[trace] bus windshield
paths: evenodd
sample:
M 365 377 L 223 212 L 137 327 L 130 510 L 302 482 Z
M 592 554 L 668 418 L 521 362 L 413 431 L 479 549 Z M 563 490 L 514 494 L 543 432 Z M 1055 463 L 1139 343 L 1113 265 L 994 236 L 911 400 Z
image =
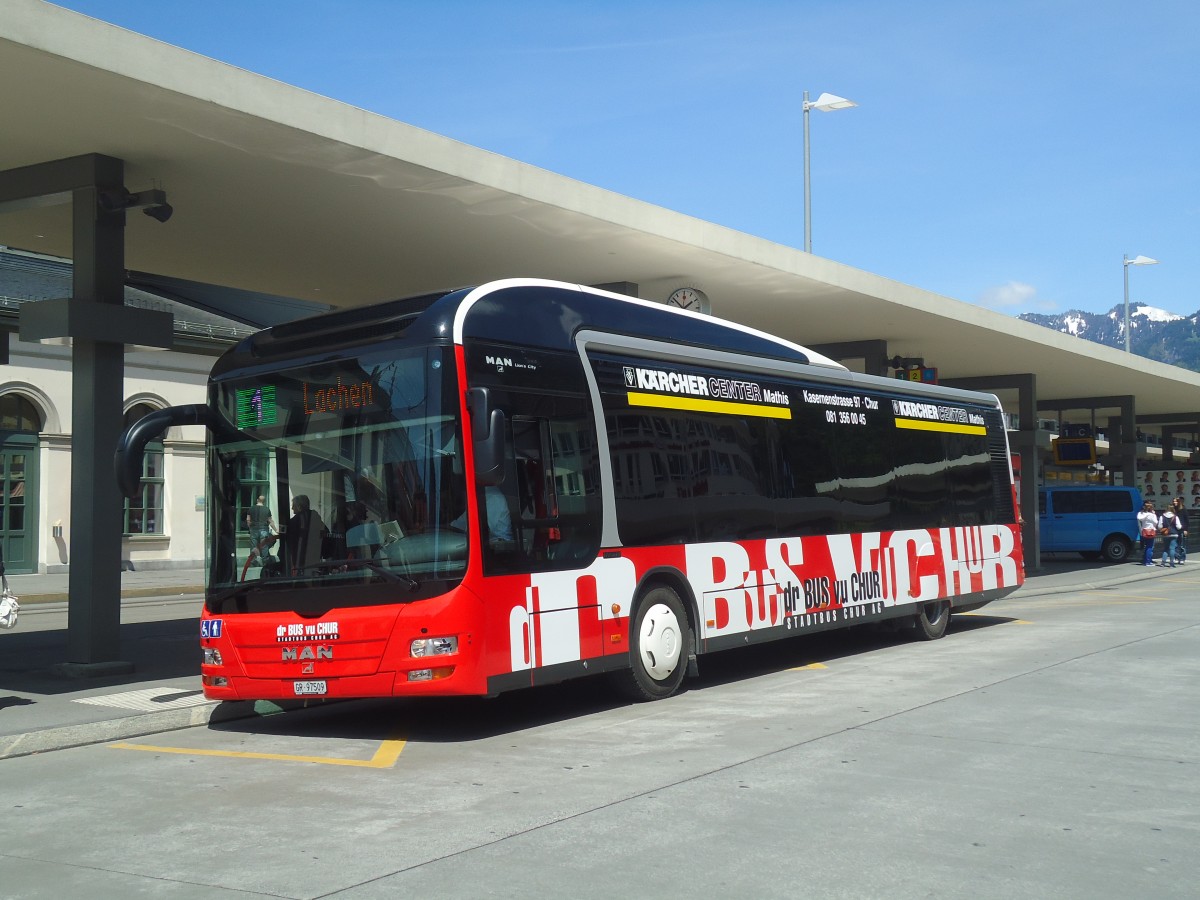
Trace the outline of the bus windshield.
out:
M 225 598 L 237 598 L 224 612 L 279 608 L 283 596 L 303 596 L 295 587 L 335 589 L 339 605 L 391 602 L 428 595 L 421 585 L 444 589 L 447 581 L 458 581 L 466 569 L 465 486 L 452 354 L 448 348 L 431 347 L 399 352 L 393 348 L 215 383 L 213 402 L 233 428 L 214 437 L 209 449 L 210 494 L 208 558 L 211 609 Z

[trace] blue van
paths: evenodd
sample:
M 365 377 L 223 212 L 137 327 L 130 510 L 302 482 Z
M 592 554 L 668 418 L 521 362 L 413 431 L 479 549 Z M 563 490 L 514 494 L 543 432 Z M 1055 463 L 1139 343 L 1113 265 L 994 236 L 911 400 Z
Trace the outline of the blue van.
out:
M 1039 488 L 1040 547 L 1043 552 L 1077 551 L 1086 558 L 1100 558 L 1113 563 L 1126 561 L 1139 540 L 1136 517 L 1142 506 L 1142 498 L 1138 488 L 1090 485 L 1072 486 L 1047 486 Z

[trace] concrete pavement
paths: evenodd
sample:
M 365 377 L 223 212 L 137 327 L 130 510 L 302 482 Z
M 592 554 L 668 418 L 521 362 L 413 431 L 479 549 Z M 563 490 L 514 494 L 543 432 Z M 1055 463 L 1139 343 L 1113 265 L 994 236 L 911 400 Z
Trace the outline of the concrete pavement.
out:
M 0 759 L 135 737 L 236 718 L 277 713 L 284 707 L 271 702 L 218 704 L 203 698 L 199 678 L 198 619 L 202 602 L 204 572 L 199 569 L 122 572 L 121 660 L 132 664 L 132 671 L 100 677 L 78 677 L 62 666 L 67 659 L 68 575 L 10 575 L 10 588 L 19 596 L 22 609 L 16 630 L 0 632 Z M 1063 555 L 1029 576 L 1019 595 L 1022 599 L 1100 588 L 1161 577 L 1173 570 L 1134 564 L 1107 565 Z M 1002 609 L 1003 601 L 989 609 Z M 298 701 L 288 709 L 305 705 Z
M 67 637 L 69 578 L 67 574 L 8 575 L 9 588 L 18 596 L 21 607 L 17 628 L 0 633 L 0 759 L 170 730 L 208 722 L 214 716 L 253 715 L 253 704 L 231 704 L 232 709 L 218 713 L 218 704 L 204 700 L 199 683 L 198 619 L 203 597 L 203 569 L 124 571 L 121 576 L 122 614 L 120 660 L 129 663 L 132 671 L 98 677 L 72 677 L 61 665 L 68 660 Z

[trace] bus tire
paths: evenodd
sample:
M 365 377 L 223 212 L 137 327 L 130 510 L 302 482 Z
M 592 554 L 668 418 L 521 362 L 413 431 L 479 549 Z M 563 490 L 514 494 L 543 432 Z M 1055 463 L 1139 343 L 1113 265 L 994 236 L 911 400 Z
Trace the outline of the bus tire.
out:
M 659 586 L 650 590 L 640 599 L 630 623 L 630 669 L 613 673 L 616 686 L 625 695 L 638 702 L 663 699 L 672 695 L 678 690 L 686 673 L 691 638 L 687 615 L 678 594 L 669 587 Z
M 917 634 L 923 640 L 935 640 L 943 637 L 947 630 L 951 614 L 949 601 L 940 600 L 920 604 L 919 611 L 914 618 Z

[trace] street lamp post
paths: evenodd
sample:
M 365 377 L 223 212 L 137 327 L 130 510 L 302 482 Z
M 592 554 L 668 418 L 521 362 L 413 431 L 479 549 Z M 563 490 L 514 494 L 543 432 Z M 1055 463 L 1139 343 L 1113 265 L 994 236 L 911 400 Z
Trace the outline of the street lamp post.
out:
M 1127 353 L 1131 352 L 1130 347 L 1130 318 L 1129 295 L 1129 269 L 1131 265 L 1141 266 L 1158 264 L 1158 260 L 1141 255 L 1131 259 L 1125 254 L 1123 258 L 1124 286 L 1124 348 Z
M 820 94 L 816 101 L 810 102 L 808 91 L 803 91 L 803 171 L 804 213 L 804 248 L 806 252 L 812 253 L 811 236 L 811 205 L 810 172 L 809 113 L 810 109 L 816 109 L 825 112 L 858 106 L 853 101 L 827 93 Z

